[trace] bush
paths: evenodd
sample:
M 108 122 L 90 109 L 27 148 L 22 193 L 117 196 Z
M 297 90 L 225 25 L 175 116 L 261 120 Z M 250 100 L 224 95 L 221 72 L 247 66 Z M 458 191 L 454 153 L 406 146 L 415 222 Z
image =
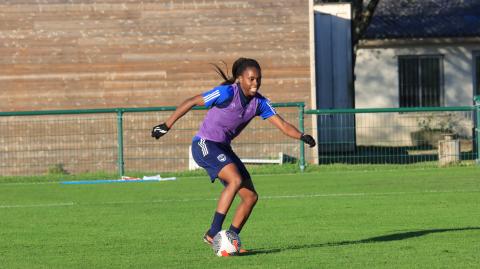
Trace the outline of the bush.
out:
M 69 174 L 67 170 L 65 169 L 63 164 L 61 163 L 57 164 L 55 164 L 49 167 L 48 170 L 48 174 L 51 175 L 65 175 Z

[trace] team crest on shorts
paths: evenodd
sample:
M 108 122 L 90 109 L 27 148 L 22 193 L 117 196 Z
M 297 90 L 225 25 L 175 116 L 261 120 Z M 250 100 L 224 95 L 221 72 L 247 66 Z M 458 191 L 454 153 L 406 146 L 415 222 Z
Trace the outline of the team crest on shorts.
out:
M 217 159 L 221 162 L 225 162 L 226 161 L 226 157 L 225 154 L 221 154 L 217 156 Z

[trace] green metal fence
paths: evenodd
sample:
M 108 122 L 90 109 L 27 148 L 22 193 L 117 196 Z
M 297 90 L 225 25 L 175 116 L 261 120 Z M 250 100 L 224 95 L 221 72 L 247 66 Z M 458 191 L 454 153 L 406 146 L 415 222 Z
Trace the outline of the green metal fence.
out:
M 127 108 L 105 109 L 40 111 L 10 112 L 0 112 L 0 175 L 32 175 L 49 173 L 77 173 L 102 171 L 111 172 L 118 171 L 119 175 L 127 175 L 132 172 L 143 172 L 153 174 L 171 171 L 179 171 L 193 169 L 192 160 L 189 155 L 191 140 L 198 128 L 206 112 L 206 109 L 196 108 L 179 120 L 169 134 L 156 141 L 150 135 L 152 127 L 166 120 L 176 107 L 156 107 L 154 108 Z M 256 118 L 231 145 L 241 158 L 253 163 L 286 162 L 298 162 L 304 167 L 303 143 L 286 137 L 271 124 Z M 272 104 L 285 119 L 303 130 L 303 103 Z
M 330 164 L 335 163 L 362 164 L 395 164 L 446 165 L 454 163 L 480 163 L 479 156 L 480 97 L 476 96 L 475 106 L 467 107 L 352 109 L 318 110 L 304 111 L 304 103 L 290 103 L 274 104 L 280 115 L 301 130 L 316 135 L 318 147 L 313 149 L 305 148 L 303 143 L 285 136 L 272 125 L 259 119 L 254 120 L 231 145 L 241 158 L 252 163 L 267 163 L 294 162 L 299 164 L 299 169 L 304 170 L 306 163 Z M 137 172 L 153 174 L 174 171 L 182 171 L 196 168 L 190 156 L 189 146 L 205 114 L 205 109 L 196 108 L 181 119 L 169 134 L 156 141 L 150 136 L 151 128 L 168 117 L 175 107 L 157 107 L 153 108 L 131 108 L 10 112 L 0 112 L 0 175 L 33 175 L 49 173 L 117 172 L 121 175 Z
M 410 164 L 417 163 L 439 165 L 447 165 L 455 163 L 470 163 L 478 160 L 479 145 L 478 140 L 478 119 L 479 97 L 475 107 L 393 108 L 361 109 L 311 110 L 305 112 L 316 119 L 318 127 L 318 147 L 319 151 L 318 162 L 322 164 L 340 163 L 361 164 L 387 164 Z
M 475 124 L 474 139 L 476 146 L 476 152 L 477 156 L 476 157 L 476 161 L 477 165 L 480 165 L 480 96 L 475 96 L 474 100 L 475 108 L 475 115 L 474 120 L 475 118 Z

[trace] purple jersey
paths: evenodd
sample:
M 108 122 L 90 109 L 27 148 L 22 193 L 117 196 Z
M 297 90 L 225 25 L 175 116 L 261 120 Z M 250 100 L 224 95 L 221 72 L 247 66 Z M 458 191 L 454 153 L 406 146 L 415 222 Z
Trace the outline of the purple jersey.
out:
M 207 108 L 211 108 L 207 113 L 195 138 L 201 138 L 212 141 L 228 144 L 237 136 L 241 133 L 241 132 L 256 115 L 261 116 L 264 120 L 276 114 L 268 99 L 257 93 L 249 102 L 237 84 L 229 85 L 219 86 L 203 94 L 204 101 Z

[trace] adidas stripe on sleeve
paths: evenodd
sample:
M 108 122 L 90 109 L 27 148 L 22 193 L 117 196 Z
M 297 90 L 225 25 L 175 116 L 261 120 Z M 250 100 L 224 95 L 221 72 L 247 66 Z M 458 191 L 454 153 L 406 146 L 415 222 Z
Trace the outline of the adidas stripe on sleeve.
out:
M 229 100 L 233 97 L 233 90 L 231 85 L 225 85 L 223 86 L 218 86 L 209 91 L 206 92 L 202 94 L 206 108 L 210 108 L 214 106 L 220 105 Z
M 265 98 L 261 98 L 258 106 L 257 113 L 260 117 L 261 116 L 264 120 L 272 116 L 277 114 L 276 110 L 273 108 L 271 104 L 269 99 Z

